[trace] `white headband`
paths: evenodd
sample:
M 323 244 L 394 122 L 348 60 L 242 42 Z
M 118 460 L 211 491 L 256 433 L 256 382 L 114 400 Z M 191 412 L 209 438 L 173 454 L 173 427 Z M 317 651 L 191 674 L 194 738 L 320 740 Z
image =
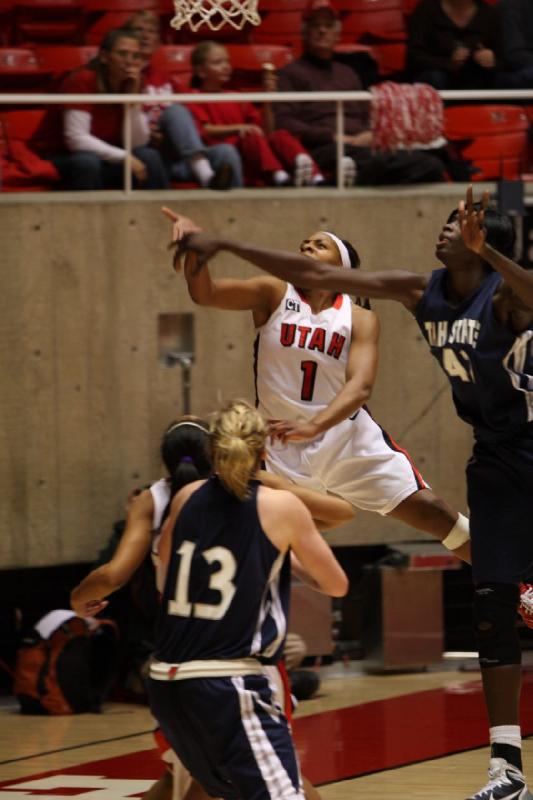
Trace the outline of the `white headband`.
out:
M 199 429 L 203 432 L 207 434 L 209 433 L 208 429 L 197 423 L 192 421 L 182 421 L 173 425 L 166 431 L 165 436 L 174 430 L 182 426 L 191 426 L 195 427 Z
M 342 266 L 345 268 L 351 268 L 351 261 L 350 256 L 348 250 L 343 242 L 339 237 L 332 233 L 327 231 L 322 231 L 333 240 L 337 246 L 341 257 Z

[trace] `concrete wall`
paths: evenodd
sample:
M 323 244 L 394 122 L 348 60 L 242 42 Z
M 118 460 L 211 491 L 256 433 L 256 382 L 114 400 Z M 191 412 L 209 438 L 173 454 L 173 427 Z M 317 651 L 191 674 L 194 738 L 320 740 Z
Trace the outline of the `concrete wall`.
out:
M 356 243 L 366 268 L 395 267 L 421 271 L 434 267 L 433 247 L 440 225 L 460 196 L 459 187 L 445 187 L 437 193 L 419 190 L 360 192 L 252 192 L 221 195 L 197 192 L 161 196 L 139 193 L 128 203 L 121 197 L 79 196 L 28 197 L 3 196 L 0 201 L 0 265 L 3 285 L 0 319 L 0 361 L 3 375 L 0 399 L 0 565 L 4 567 L 48 565 L 92 559 L 109 536 L 112 522 L 121 516 L 129 489 L 159 476 L 158 443 L 163 427 L 183 410 L 180 368 L 170 369 L 158 362 L 158 320 L 160 313 L 193 312 L 197 353 L 192 378 L 192 409 L 201 416 L 233 396 L 253 397 L 251 354 L 253 332 L 249 315 L 198 309 L 189 301 L 183 281 L 173 273 L 166 247 L 171 230 L 159 210 L 162 201 L 190 215 L 207 228 L 267 246 L 295 250 L 302 236 L 316 229 L 332 229 Z M 471 441 L 468 429 L 455 419 L 445 377 L 434 364 L 409 313 L 391 303 L 375 303 L 382 322 L 381 367 L 371 407 L 376 418 L 414 456 L 428 481 L 446 498 L 464 510 L 464 465 Z M 357 522 L 335 534 L 334 541 L 367 543 L 416 537 L 403 525 L 362 513 Z M 256 270 L 225 255 L 215 261 L 217 275 L 251 276 Z

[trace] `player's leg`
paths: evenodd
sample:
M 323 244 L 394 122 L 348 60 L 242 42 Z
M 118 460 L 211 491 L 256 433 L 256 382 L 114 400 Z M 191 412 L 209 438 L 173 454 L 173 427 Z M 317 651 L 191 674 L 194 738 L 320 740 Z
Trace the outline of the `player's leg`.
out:
M 232 784 L 238 790 L 240 797 L 249 800 L 305 800 L 299 765 L 287 720 L 277 701 L 278 694 L 273 695 L 268 677 L 261 675 L 231 678 L 232 699 L 226 689 L 225 708 L 226 718 L 224 746 L 222 760 Z
M 473 577 L 475 586 L 474 599 L 474 628 L 478 646 L 485 701 L 489 718 L 491 751 L 488 784 L 472 796 L 473 800 L 482 800 L 493 792 L 493 797 L 530 799 L 522 773 L 521 738 L 519 707 L 521 684 L 521 650 L 516 627 L 516 617 L 520 578 L 530 571 L 533 558 L 533 543 L 530 532 L 530 523 L 533 507 L 531 488 L 533 480 L 533 466 L 530 452 L 517 445 L 486 446 L 478 443 L 467 469 L 468 495 L 471 514 Z
M 460 514 L 429 489 L 425 488 L 414 492 L 386 515 L 397 519 L 417 529 L 431 534 L 441 541 L 461 559 L 469 563 L 471 562 L 469 523 L 467 518 Z
M 400 447 L 373 419 L 365 409 L 361 409 L 354 420 L 347 420 L 326 433 L 321 449 L 313 456 L 312 467 L 325 483 L 329 491 L 340 496 L 359 508 L 395 518 L 436 537 L 461 558 L 469 560 L 469 539 L 468 520 L 430 490 L 406 450 Z

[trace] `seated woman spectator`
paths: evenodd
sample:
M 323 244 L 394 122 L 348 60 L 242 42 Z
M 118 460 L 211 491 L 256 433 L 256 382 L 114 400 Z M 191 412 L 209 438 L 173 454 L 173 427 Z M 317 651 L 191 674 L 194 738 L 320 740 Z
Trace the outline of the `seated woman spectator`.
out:
M 501 37 L 499 12 L 496 6 L 489 5 L 483 0 L 422 0 L 414 11 L 410 20 L 407 53 L 408 72 L 413 80 L 427 83 L 440 90 L 451 89 L 485 89 L 494 86 L 497 68 L 501 57 Z
M 51 159 L 59 172 L 65 189 L 78 190 L 94 190 L 123 187 L 124 160 L 128 157 L 123 145 L 123 108 L 121 104 L 95 104 L 76 102 L 65 108 L 62 117 L 63 139 L 68 153 L 51 155 Z M 132 31 L 117 29 L 107 32 L 100 47 L 98 56 L 92 64 L 68 74 L 60 88 L 60 92 L 77 94 L 118 93 L 138 93 L 141 85 L 141 55 L 139 41 Z M 131 117 L 133 151 L 129 161 L 135 188 L 159 189 L 168 187 L 167 175 L 159 152 L 149 145 L 150 132 L 147 118 L 139 106 L 133 106 Z
M 259 111 L 250 103 L 223 102 L 191 104 L 191 111 L 205 140 L 211 142 L 226 142 L 238 148 L 243 162 L 246 184 L 254 186 L 268 185 L 283 186 L 292 184 L 296 186 L 319 184 L 324 180 L 315 163 L 298 139 L 285 130 L 274 130 L 274 122 L 269 103 L 265 104 L 266 110 L 263 120 Z M 192 87 L 205 92 L 221 92 L 231 79 L 232 69 L 227 49 L 223 46 L 209 40 L 199 44 L 194 50 L 191 57 L 193 72 Z M 264 76 L 265 88 L 274 90 L 275 75 Z
M 196 181 L 205 188 L 224 189 L 242 186 L 242 163 L 237 149 L 230 144 L 223 143 L 206 146 L 202 141 L 191 113 L 184 105 L 175 104 L 147 105 L 145 111 L 149 118 L 152 146 L 159 148 L 170 178 L 177 181 Z M 141 92 L 152 95 L 179 93 L 187 91 L 175 76 L 153 66 L 152 56 L 160 45 L 159 20 L 153 11 L 138 11 L 128 20 L 127 28 L 133 30 L 139 38 L 142 58 L 141 75 Z
M 523 89 L 533 88 L 533 3 L 529 0 L 501 0 L 500 9 L 502 24 L 503 50 L 503 71 L 499 77 L 498 87 Z

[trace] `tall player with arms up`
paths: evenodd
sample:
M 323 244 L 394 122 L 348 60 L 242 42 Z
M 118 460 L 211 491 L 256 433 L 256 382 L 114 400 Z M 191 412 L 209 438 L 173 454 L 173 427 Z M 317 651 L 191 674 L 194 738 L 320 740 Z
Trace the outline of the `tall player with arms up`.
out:
M 533 274 L 512 261 L 514 233 L 510 219 L 487 208 L 488 194 L 484 195 L 482 204 L 474 207 L 471 187 L 465 200 L 443 226 L 435 251 L 444 268 L 425 275 L 401 271 L 371 272 L 339 270 L 306 257 L 245 246 L 193 233 L 185 243 L 205 260 L 219 250 L 230 251 L 284 280 L 295 281 L 311 290 L 341 291 L 400 302 L 413 313 L 434 355 L 448 377 L 458 416 L 473 427 L 475 442 L 473 456 L 466 467 L 472 543 L 475 630 L 490 726 L 491 757 L 488 783 L 469 798 L 475 800 L 533 800 L 522 773 L 519 703 L 521 683 L 521 649 L 515 625 L 520 582 L 533 574 L 533 349 Z M 530 589 L 522 594 L 522 617 L 533 628 L 533 606 Z
M 191 297 L 197 303 L 222 309 L 251 311 L 256 329 L 256 381 L 259 410 L 272 422 L 270 431 L 277 440 L 267 447 L 266 465 L 268 469 L 302 486 L 337 495 L 359 508 L 389 516 L 435 536 L 462 558 L 469 559 L 468 520 L 454 510 L 428 488 L 409 457 L 372 418 L 364 405 L 371 394 L 377 371 L 379 324 L 375 313 L 351 302 L 348 296 L 326 289 L 302 290 L 296 274 L 289 283 L 275 278 L 260 277 L 247 280 L 213 279 L 207 268 L 196 271 L 186 259 L 185 273 Z M 317 231 L 302 242 L 300 255 L 294 257 L 310 264 L 320 263 L 339 274 L 357 275 L 359 257 L 352 245 L 329 232 Z M 165 209 L 165 213 L 173 220 L 175 238 L 195 226 L 192 222 Z M 199 242 L 213 242 L 219 241 L 202 236 Z

